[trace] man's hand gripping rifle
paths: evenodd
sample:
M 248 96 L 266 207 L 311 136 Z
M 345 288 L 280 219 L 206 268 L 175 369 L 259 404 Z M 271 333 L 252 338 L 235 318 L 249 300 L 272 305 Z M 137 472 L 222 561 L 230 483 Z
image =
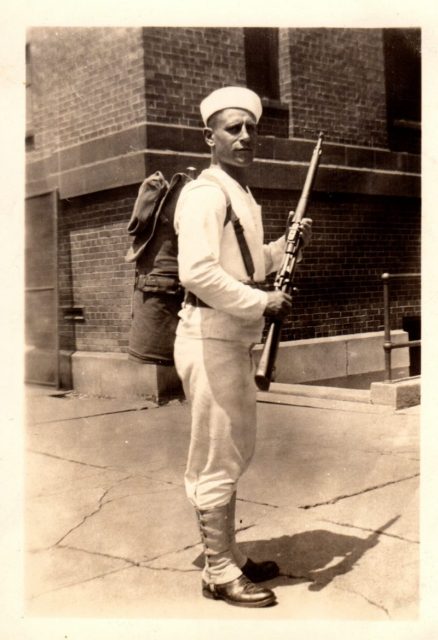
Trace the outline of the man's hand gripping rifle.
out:
M 282 264 L 276 275 L 273 289 L 290 294 L 293 292 L 293 279 L 297 264 L 300 250 L 302 246 L 302 240 L 300 227 L 301 221 L 305 215 L 310 195 L 316 175 L 322 150 L 323 133 L 320 133 L 312 155 L 304 186 L 295 213 L 290 214 L 289 226 L 287 234 L 285 252 Z M 265 391 L 269 389 L 275 364 L 283 320 L 279 318 L 273 318 L 270 326 L 255 377 L 256 384 L 260 389 Z

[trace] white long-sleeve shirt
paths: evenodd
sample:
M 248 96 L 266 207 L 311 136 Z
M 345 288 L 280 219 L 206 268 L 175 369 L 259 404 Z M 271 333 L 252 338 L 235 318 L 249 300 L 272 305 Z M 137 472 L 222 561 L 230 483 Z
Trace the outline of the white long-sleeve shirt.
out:
M 278 269 L 284 253 L 285 243 L 284 236 L 266 245 L 263 244 L 263 227 L 260 207 L 255 201 L 251 193 L 217 166 L 213 166 L 201 173 L 198 179 L 186 185 L 179 198 L 174 221 L 178 242 L 179 277 L 183 286 L 204 301 L 210 308 L 185 305 L 181 311 L 177 334 L 187 336 L 259 342 L 264 322 L 263 315 L 267 302 L 267 292 L 247 286 L 248 278 L 232 222 L 224 225 L 227 207 L 227 199 L 222 189 L 204 174 L 213 175 L 227 193 L 234 211 L 242 224 L 255 269 L 253 279 L 257 282 L 263 282 L 267 274 Z

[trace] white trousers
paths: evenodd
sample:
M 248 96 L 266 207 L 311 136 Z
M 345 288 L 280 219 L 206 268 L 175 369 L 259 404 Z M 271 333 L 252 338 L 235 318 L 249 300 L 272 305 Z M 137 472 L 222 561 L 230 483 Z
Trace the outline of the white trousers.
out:
M 175 344 L 175 362 L 177 371 L 182 381 L 186 397 L 191 406 L 191 436 L 185 478 L 185 486 L 188 499 L 197 509 L 204 510 L 224 505 L 230 502 L 238 480 L 248 466 L 254 454 L 256 433 L 256 387 L 254 379 L 254 368 L 251 353 L 252 345 L 239 342 L 213 339 L 200 339 L 177 336 Z

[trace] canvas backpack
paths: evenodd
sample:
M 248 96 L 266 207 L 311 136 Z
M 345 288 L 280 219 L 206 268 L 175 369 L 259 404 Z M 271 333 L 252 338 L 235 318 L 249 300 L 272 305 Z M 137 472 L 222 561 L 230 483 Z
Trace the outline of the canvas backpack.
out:
M 176 206 L 182 189 L 193 178 L 184 173 L 175 173 L 168 183 L 161 172 L 157 171 L 145 179 L 141 185 L 127 229 L 133 240 L 125 259 L 129 263 L 136 262 L 128 352 L 131 358 L 139 362 L 173 366 L 173 351 L 178 315 L 185 293 L 178 277 L 178 242 L 174 227 L 174 218 Z M 227 214 L 223 225 L 232 222 L 246 269 L 250 280 L 255 270 L 249 249 L 244 236 L 243 228 L 237 216 L 232 209 L 229 197 L 215 176 L 205 173 L 202 175 L 219 186 L 225 195 L 227 203 Z

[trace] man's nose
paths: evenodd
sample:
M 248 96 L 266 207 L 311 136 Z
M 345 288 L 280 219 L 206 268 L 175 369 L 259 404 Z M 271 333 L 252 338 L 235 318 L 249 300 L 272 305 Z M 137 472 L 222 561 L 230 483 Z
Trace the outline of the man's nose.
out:
M 249 140 L 251 136 L 245 124 L 243 124 L 241 130 L 240 135 L 240 139 L 243 140 Z

